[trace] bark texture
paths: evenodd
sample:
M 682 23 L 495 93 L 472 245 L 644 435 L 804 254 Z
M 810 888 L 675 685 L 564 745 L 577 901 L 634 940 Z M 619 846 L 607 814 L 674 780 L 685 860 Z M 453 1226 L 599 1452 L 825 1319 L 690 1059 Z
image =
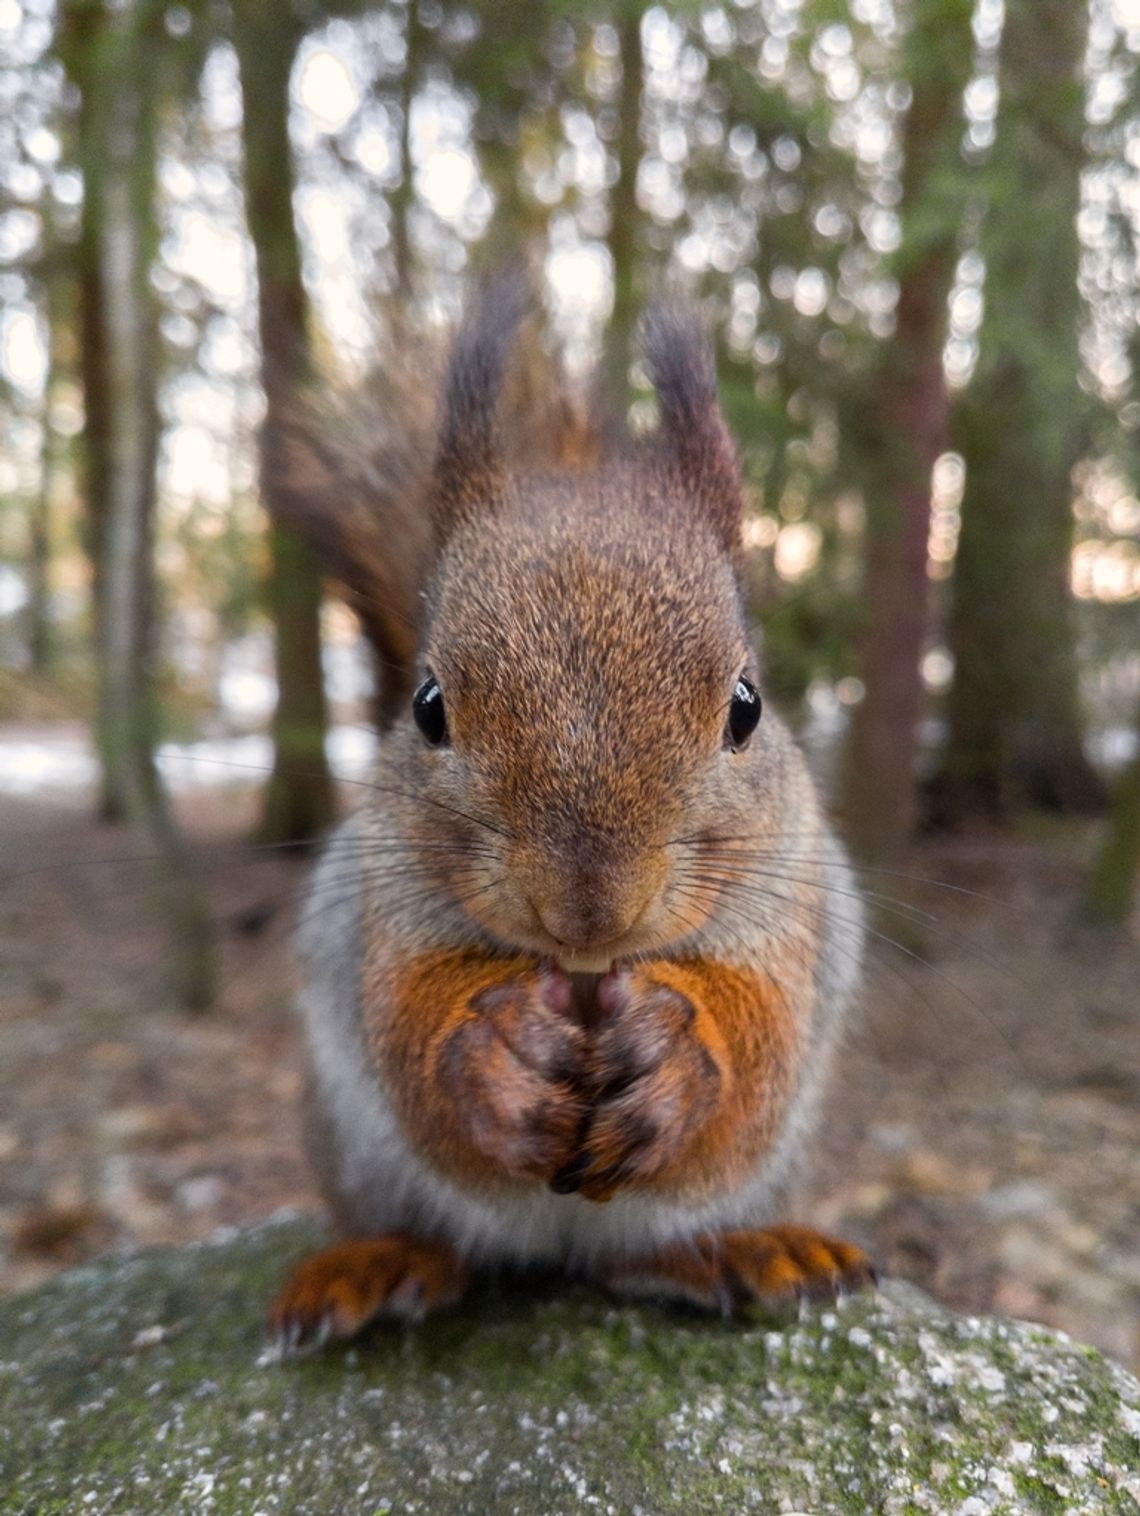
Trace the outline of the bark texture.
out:
M 172 996 L 187 1009 L 201 1009 L 210 1003 L 215 988 L 211 921 L 187 851 L 173 821 L 154 763 L 157 725 L 153 542 L 159 421 L 157 396 L 158 324 L 149 271 L 157 234 L 154 219 L 158 96 L 145 65 L 163 25 L 162 6 L 147 4 L 120 9 L 107 17 L 102 66 L 116 82 L 102 116 L 98 263 L 106 362 L 99 379 L 107 405 L 105 517 L 101 534 L 102 607 L 99 650 L 102 675 L 102 739 L 116 791 L 141 854 L 154 858 L 153 894 L 168 927 L 167 968 Z
M 1083 64 L 1089 23 L 1087 8 L 1064 0 L 1009 0 L 999 53 L 1000 104 L 981 244 L 986 263 L 985 307 L 977 372 L 955 416 L 956 440 L 967 467 L 949 630 L 956 672 L 949 702 L 949 739 L 938 787 L 947 818 L 975 813 L 1000 821 L 1027 807 L 1074 811 L 1102 801 L 1101 788 L 1082 750 L 1078 674 L 1069 579 L 1073 529 L 1071 472 L 1086 442 L 1086 407 L 1079 383 L 1078 213 L 1085 133 Z
M 278 700 L 273 720 L 274 766 L 267 788 L 261 830 L 267 841 L 298 841 L 313 837 L 333 819 L 336 801 L 324 747 L 328 716 L 321 666 L 320 575 L 309 552 L 291 527 L 279 518 L 275 497 L 286 472 L 282 454 L 287 418 L 309 369 L 307 310 L 298 237 L 293 214 L 293 174 L 288 125 L 291 69 L 303 31 L 290 9 L 265 0 L 243 0 L 234 10 L 234 30 L 243 99 L 243 134 L 247 219 L 256 257 L 261 368 L 267 410 L 260 437 L 261 494 L 272 521 L 268 597 L 275 627 Z
M 913 94 L 903 134 L 903 241 L 896 264 L 899 287 L 896 333 L 867 389 L 874 398 L 873 413 L 860 403 L 858 448 L 867 455 L 867 516 L 859 661 L 865 695 L 855 714 L 847 755 L 845 813 L 848 836 L 864 857 L 885 857 L 900 851 L 914 827 L 918 815 L 916 769 L 917 728 L 922 708 L 921 656 L 929 628 L 930 586 L 927 563 L 932 467 L 947 445 L 949 408 L 942 359 L 961 218 L 968 189 L 959 152 L 963 127 L 962 96 L 972 68 L 971 0 L 928 0 L 912 6 L 905 60 Z
M 633 340 L 643 301 L 637 182 L 642 150 L 641 119 L 644 74 L 641 33 L 644 5 L 627 2 L 617 21 L 621 71 L 617 157 L 617 179 L 610 196 L 608 245 L 611 257 L 613 288 L 613 306 L 606 347 L 605 398 L 616 420 L 623 418 L 630 402 L 629 374 Z
M 80 456 L 80 481 L 83 498 L 84 541 L 91 565 L 93 642 L 96 649 L 103 647 L 105 596 L 103 558 L 111 473 L 111 390 L 107 383 L 108 347 L 103 279 L 102 246 L 107 158 L 103 145 L 112 86 L 107 60 L 110 47 L 107 10 L 101 3 L 67 0 L 60 8 L 57 46 L 70 81 L 78 95 L 75 148 L 84 183 L 78 248 L 79 366 L 84 408 L 84 425 Z M 106 821 L 120 820 L 125 816 L 124 779 L 116 770 L 116 755 L 109 737 L 105 682 L 97 666 L 94 735 L 100 763 L 99 814 Z
M 1135 907 L 1140 879 L 1140 711 L 1136 723 L 1138 750 L 1117 781 L 1113 795 L 1107 830 L 1091 873 L 1082 907 L 1082 916 L 1092 924 L 1122 926 L 1128 922 Z

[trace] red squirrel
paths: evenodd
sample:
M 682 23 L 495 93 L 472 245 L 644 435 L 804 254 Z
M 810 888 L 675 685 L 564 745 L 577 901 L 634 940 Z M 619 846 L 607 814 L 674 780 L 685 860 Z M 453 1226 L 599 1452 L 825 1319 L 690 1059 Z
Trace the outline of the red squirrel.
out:
M 856 988 L 863 928 L 858 891 L 794 742 L 762 702 L 742 583 L 740 465 L 716 401 L 714 362 L 696 322 L 665 307 L 649 311 L 642 345 L 661 413 L 657 431 L 587 469 L 527 466 L 525 437 L 507 446 L 499 403 L 523 306 L 517 283 L 502 279 L 483 290 L 457 334 L 433 440 L 407 438 L 399 457 L 381 440 L 369 465 L 346 470 L 313 439 L 290 444 L 294 512 L 355 598 L 385 664 L 385 730 L 363 804 L 334 834 L 315 873 L 299 936 L 311 1068 L 307 1120 L 310 1151 L 341 1240 L 298 1265 L 269 1311 L 270 1340 L 282 1354 L 351 1336 L 379 1315 L 417 1318 L 460 1297 L 472 1268 L 503 1263 L 558 1265 L 618 1291 L 672 1296 L 721 1310 L 797 1293 L 832 1294 L 871 1279 L 870 1261 L 856 1246 L 780 1220 L 789 1185 L 817 1118 L 824 1079 Z

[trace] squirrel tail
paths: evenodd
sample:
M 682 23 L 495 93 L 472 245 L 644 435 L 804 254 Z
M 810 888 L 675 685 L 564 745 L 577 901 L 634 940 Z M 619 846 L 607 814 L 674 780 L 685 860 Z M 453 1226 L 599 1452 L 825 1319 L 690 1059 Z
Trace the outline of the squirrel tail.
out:
M 357 616 L 380 664 L 377 722 L 387 728 L 411 696 L 420 634 L 420 593 L 429 569 L 433 541 L 428 505 L 436 427 L 436 383 L 440 364 L 429 343 L 415 338 L 385 364 L 347 393 L 314 384 L 295 403 L 281 440 L 274 496 L 277 515 L 298 531 Z
M 277 515 L 297 529 L 357 616 L 380 664 L 380 693 L 376 705 L 378 724 L 386 729 L 407 706 L 416 678 L 425 589 L 437 547 L 436 527 L 441 394 L 448 400 L 446 344 L 419 333 L 397 329 L 385 345 L 382 363 L 349 393 L 315 385 L 295 404 L 279 448 L 274 493 Z M 504 465 L 509 468 L 574 469 L 592 466 L 600 445 L 583 399 L 574 395 L 527 322 L 513 346 L 502 396 L 494 410 Z M 469 316 L 463 331 L 487 325 Z M 456 363 L 453 358 L 450 385 L 455 388 Z

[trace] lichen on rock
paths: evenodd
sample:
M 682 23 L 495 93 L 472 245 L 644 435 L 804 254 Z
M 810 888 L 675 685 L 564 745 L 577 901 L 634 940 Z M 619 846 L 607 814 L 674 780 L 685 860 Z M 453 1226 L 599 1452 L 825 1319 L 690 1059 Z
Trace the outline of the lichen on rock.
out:
M 288 1264 L 315 1239 L 311 1223 L 272 1223 L 206 1246 L 148 1254 L 78 1270 L 33 1293 L 0 1301 L 0 1508 L 4 1516 L 211 1514 L 218 1516 L 413 1516 L 538 1516 L 781 1513 L 969 1516 L 1140 1512 L 1140 1383 L 1094 1351 L 1026 1323 L 954 1315 L 905 1285 L 780 1321 L 728 1322 L 655 1307 L 618 1304 L 582 1286 L 486 1284 L 458 1309 L 415 1328 L 378 1325 L 359 1345 L 294 1364 L 257 1366 L 262 1308 Z

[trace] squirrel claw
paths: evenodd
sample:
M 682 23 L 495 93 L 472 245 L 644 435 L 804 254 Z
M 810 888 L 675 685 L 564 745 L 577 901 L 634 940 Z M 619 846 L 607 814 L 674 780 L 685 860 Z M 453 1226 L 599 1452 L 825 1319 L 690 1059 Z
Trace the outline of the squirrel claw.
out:
M 851 1292 L 869 1285 L 874 1280 L 874 1268 L 866 1254 L 858 1246 L 799 1225 L 779 1225 L 764 1230 L 725 1233 L 720 1240 L 724 1266 L 732 1276 L 742 1304 L 793 1298 L 800 1304 L 835 1301 L 844 1291 Z
M 614 1164 L 586 1176 L 580 1187 L 580 1191 L 584 1197 L 596 1204 L 603 1204 L 611 1200 L 621 1187 L 627 1175 L 625 1167 L 621 1164 Z
M 318 1351 L 330 1341 L 351 1338 L 380 1315 L 416 1322 L 432 1310 L 455 1301 L 465 1288 L 466 1274 L 457 1257 L 444 1245 L 424 1242 L 402 1233 L 341 1243 L 305 1258 L 294 1270 L 269 1311 L 266 1346 L 258 1362 L 267 1364 L 301 1357 Z
M 876 1282 L 875 1270 L 866 1254 L 853 1245 L 802 1226 L 783 1225 L 770 1228 L 714 1234 L 611 1267 L 604 1280 L 617 1293 L 683 1298 L 699 1306 L 731 1315 L 755 1305 L 794 1302 L 801 1313 L 812 1302 L 832 1300 Z
M 468 1141 L 499 1173 L 550 1183 L 568 1168 L 584 1116 L 580 1074 L 584 1053 L 584 1032 L 569 1013 L 572 1008 L 570 981 L 558 971 L 541 969 L 536 973 L 514 975 L 480 990 L 470 1001 L 471 1016 L 458 1024 L 441 1044 L 438 1063 L 439 1079 L 449 1095 Z
M 570 1194 L 579 1191 L 592 1159 L 587 1151 L 580 1151 L 552 1176 L 549 1182 L 550 1189 L 556 1194 Z

